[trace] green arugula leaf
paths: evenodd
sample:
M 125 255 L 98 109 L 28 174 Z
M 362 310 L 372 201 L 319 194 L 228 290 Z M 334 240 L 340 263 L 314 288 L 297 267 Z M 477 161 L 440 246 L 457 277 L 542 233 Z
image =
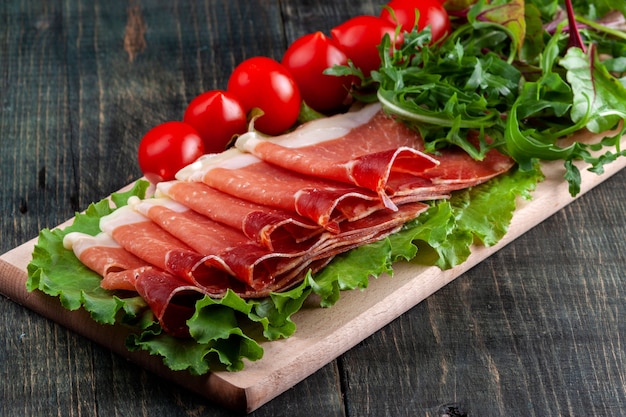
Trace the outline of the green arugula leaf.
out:
M 589 163 L 591 172 L 602 172 L 603 166 L 624 154 L 617 141 L 602 140 L 599 144 L 573 143 L 563 146 L 560 141 L 585 128 L 598 134 L 613 129 L 626 119 L 626 47 L 621 40 L 626 32 L 604 26 L 603 22 L 588 23 L 582 31 L 587 39 L 594 40 L 587 55 L 579 48 L 567 46 L 572 34 L 565 35 L 562 30 L 565 23 L 557 18 L 561 10 L 557 0 L 534 0 L 526 2 L 519 0 L 469 1 L 468 23 L 460 24 L 444 42 L 433 47 L 423 43 L 418 33 L 409 34 L 403 47 L 392 49 L 389 37 L 381 43 L 381 68 L 371 76 L 378 85 L 378 98 L 386 110 L 420 133 L 425 142 L 425 151 L 435 153 L 439 148 L 451 145 L 459 146 L 475 159 L 481 160 L 489 149 L 496 148 L 513 157 L 523 170 L 531 170 L 537 160 L 563 160 L 571 193 L 580 191 L 580 174 L 570 161 L 583 160 Z M 466 140 L 471 129 L 479 133 L 479 148 Z M 613 145 L 616 149 L 597 157 L 590 151 Z M 600 48 L 604 54 L 613 54 L 613 59 L 600 61 L 597 54 Z M 520 52 L 519 56 L 529 60 L 512 59 L 512 51 Z M 581 3 L 575 3 L 576 11 L 586 10 Z M 609 11 L 600 3 L 598 10 Z M 576 20 L 590 19 L 579 15 Z
M 626 16 L 626 3 L 612 0 L 595 0 L 591 1 L 587 0 L 573 0 L 572 2 L 575 10 L 583 16 L 585 16 L 595 20 L 603 17 L 609 12 L 617 10 Z
M 476 6 L 471 8 L 468 17 L 469 21 L 477 28 L 481 28 L 485 26 L 496 26 L 505 30 L 510 35 L 511 54 L 511 58 L 521 51 L 526 35 L 525 0 L 494 0 L 489 2 L 482 0 Z
M 372 73 L 372 79 L 378 83 L 378 99 L 386 110 L 398 117 L 421 134 L 425 141 L 426 151 L 435 152 L 440 147 L 452 144 L 462 148 L 476 159 L 482 159 L 489 148 L 498 146 L 505 124 L 500 109 L 508 107 L 502 103 L 513 102 L 521 75 L 520 71 L 510 64 L 502 60 L 494 53 L 482 54 L 483 42 L 462 32 L 456 37 L 451 37 L 441 46 L 429 47 L 421 37 L 421 32 L 414 32 L 407 35 L 405 43 L 399 50 L 393 50 L 389 36 L 385 37 L 381 45 L 382 64 L 379 70 Z M 477 147 L 467 139 L 469 130 L 479 131 L 481 147 Z M 491 40 L 497 31 L 491 30 L 486 38 Z M 490 141 L 485 140 L 486 135 L 490 137 Z
M 530 65 L 535 64 L 542 52 L 545 46 L 544 29 L 539 7 L 531 2 L 526 1 L 525 8 L 526 32 L 520 52 L 520 57 L 522 61 Z

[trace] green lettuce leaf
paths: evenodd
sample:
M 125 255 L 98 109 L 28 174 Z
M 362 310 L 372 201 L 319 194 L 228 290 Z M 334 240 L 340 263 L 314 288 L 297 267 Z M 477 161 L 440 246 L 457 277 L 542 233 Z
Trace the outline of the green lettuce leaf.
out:
M 515 169 L 508 174 L 497 177 L 482 185 L 455 193 L 450 200 L 444 200 L 436 202 L 416 219 L 406 224 L 402 230 L 378 242 L 363 246 L 336 257 L 326 268 L 314 276 L 308 276 L 307 280 L 314 293 L 321 297 L 321 307 L 330 307 L 339 300 L 341 291 L 367 288 L 370 278 L 379 276 L 384 273 L 393 274 L 393 263 L 399 261 L 410 261 L 419 256 L 421 262 L 435 265 L 443 269 L 449 269 L 464 262 L 471 253 L 471 246 L 477 241 L 487 246 L 494 245 L 506 234 L 516 206 L 517 197 L 529 199 L 538 182 L 544 178 L 537 165 L 534 169 L 526 170 Z
M 75 310 L 83 306 L 95 321 L 104 324 L 112 324 L 116 322 L 120 311 L 132 316 L 139 314 L 146 305 L 140 297 L 131 297 L 126 300 L 118 297 L 112 292 L 100 287 L 101 277 L 83 265 L 76 257 L 72 251 L 66 250 L 63 246 L 63 237 L 70 232 L 78 231 L 96 236 L 99 232 L 99 218 L 111 213 L 114 209 L 109 200 L 105 199 L 97 203 L 93 203 L 82 213 L 77 213 L 74 222 L 65 229 L 45 229 L 41 231 L 33 252 L 33 257 L 27 268 L 28 276 L 26 286 L 29 291 L 37 289 L 51 296 L 59 297 L 63 306 L 69 310 Z M 123 195 L 143 195 L 146 188 L 145 184 L 140 183 Z M 114 195 L 114 200 L 122 196 Z
M 132 335 L 127 339 L 127 348 L 131 351 L 142 349 L 153 355 L 157 355 L 163 358 L 164 365 L 175 371 L 187 371 L 194 375 L 203 375 L 210 371 L 223 370 L 236 371 L 243 368 L 243 357 L 248 357 L 252 360 L 258 359 L 262 354 L 262 349 L 255 343 L 247 343 L 239 338 L 218 339 L 210 343 L 200 343 L 192 338 L 180 339 L 164 333 L 156 324 L 152 329 L 145 331 L 140 334 Z M 248 352 L 245 348 L 251 348 Z
M 135 329 L 125 342 L 129 350 L 141 350 L 162 357 L 164 364 L 173 370 L 185 370 L 198 375 L 217 370 L 237 371 L 242 369 L 246 360 L 255 361 L 263 356 L 262 342 L 289 337 L 296 331 L 296 323 L 291 319 L 312 292 L 319 295 L 320 307 L 329 307 L 338 302 L 342 291 L 367 288 L 370 279 L 386 274 L 393 275 L 393 262 L 416 260 L 446 269 L 464 262 L 470 254 L 470 247 L 477 240 L 486 245 L 494 244 L 506 233 L 518 196 L 526 197 L 541 178 L 540 170 L 514 171 L 476 187 L 455 193 L 451 199 L 432 203 L 430 208 L 398 232 L 377 242 L 362 246 L 336 257 L 326 268 L 314 275 L 309 273 L 301 284 L 290 290 L 260 299 L 245 300 L 230 290 L 222 299 L 203 298 L 196 303 L 194 316 L 187 321 L 192 338 L 182 339 L 165 334 L 143 300 L 139 296 L 123 298 L 100 287 L 100 277 L 82 265 L 72 252 L 63 248 L 62 241 L 65 234 L 74 231 L 93 234 L 99 233 L 99 218 L 115 210 L 108 199 L 93 204 L 83 213 L 77 214 L 74 223 L 65 229 L 42 230 L 30 264 L 27 286 L 30 291 L 37 289 L 60 299 L 64 307 L 73 310 L 81 307 L 88 311 L 95 321 L 104 324 L 122 323 Z M 143 198 L 148 183 L 140 182 L 128 192 L 113 195 L 111 201 L 123 206 L 132 194 Z
M 516 169 L 512 175 L 499 176 L 490 181 L 489 185 L 477 187 L 459 192 L 451 200 L 451 205 L 456 207 L 458 228 L 472 233 L 484 246 L 494 246 L 506 233 L 516 207 L 516 200 L 518 196 L 527 200 L 531 200 L 531 193 L 536 187 L 537 182 L 543 178 L 539 168 L 535 167 L 532 171 L 525 171 Z
M 350 290 L 358 288 L 363 289 L 368 286 L 369 278 L 373 276 L 378 276 L 384 272 L 392 273 L 390 257 L 391 245 L 387 238 L 380 241 L 359 247 L 338 256 L 327 266 L 315 276 L 308 275 L 306 280 L 314 292 L 321 297 L 320 306 L 329 307 L 335 304 L 340 299 L 340 290 Z

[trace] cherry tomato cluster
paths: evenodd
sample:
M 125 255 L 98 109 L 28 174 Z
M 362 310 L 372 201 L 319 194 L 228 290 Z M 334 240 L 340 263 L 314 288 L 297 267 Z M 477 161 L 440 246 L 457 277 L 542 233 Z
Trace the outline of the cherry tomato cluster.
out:
M 386 33 L 400 45 L 402 41 L 402 33 L 396 34 L 396 29 L 399 25 L 403 31 L 421 30 L 430 25 L 433 43 L 445 37 L 450 31 L 450 20 L 441 0 L 391 0 L 382 10 L 379 16 L 364 15 L 354 17 L 330 30 L 330 36 L 317 32 L 305 35 L 297 39 L 289 46 L 280 62 L 267 57 L 255 57 L 244 60 L 234 70 L 229 79 L 226 90 L 211 90 L 199 95 L 190 102 L 181 121 L 166 122 L 149 130 L 140 142 L 138 156 L 140 168 L 148 180 L 154 183 L 173 179 L 177 171 L 206 153 L 218 153 L 224 151 L 234 137 L 248 130 L 248 120 L 253 108 L 261 112 L 254 118 L 254 129 L 269 135 L 279 135 L 294 126 L 300 113 L 302 103 L 319 112 L 328 113 L 337 111 L 349 103 L 351 87 L 357 80 L 350 76 L 337 76 L 325 74 L 325 70 L 334 66 L 346 66 L 350 62 L 367 76 L 380 66 L 378 46 Z

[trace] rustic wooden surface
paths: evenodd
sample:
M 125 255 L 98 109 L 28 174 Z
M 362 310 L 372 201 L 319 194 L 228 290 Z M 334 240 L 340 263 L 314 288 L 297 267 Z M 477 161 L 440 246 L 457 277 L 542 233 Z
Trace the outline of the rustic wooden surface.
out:
M 253 416 L 425 416 L 458 415 L 481 416 L 524 415 L 626 415 L 626 355 L 622 338 L 626 333 L 621 317 L 626 313 L 625 171 L 570 205 L 310 377 L 255 412 Z M 0 254 L 33 238 L 42 227 L 52 227 L 139 176 L 135 156 L 138 140 L 148 128 L 168 119 L 180 119 L 188 100 L 207 89 L 224 87 L 231 69 L 244 58 L 263 54 L 279 59 L 287 44 L 301 34 L 327 29 L 353 15 L 376 12 L 379 2 L 265 1 L 242 0 L 193 2 L 137 1 L 84 2 L 43 2 L 11 0 L 0 4 L 0 234 Z M 154 376 L 105 349 L 0 296 L 0 327 L 4 336 L 0 348 L 0 416 L 91 415 L 232 415 L 202 398 Z

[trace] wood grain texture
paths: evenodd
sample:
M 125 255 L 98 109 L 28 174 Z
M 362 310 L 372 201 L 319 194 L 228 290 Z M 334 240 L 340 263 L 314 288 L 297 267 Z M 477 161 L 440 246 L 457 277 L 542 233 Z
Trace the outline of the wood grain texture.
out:
M 624 330 L 625 282 L 625 228 L 626 174 L 622 172 L 471 270 L 327 366 L 255 412 L 254 416 L 389 416 L 442 415 L 446 407 L 475 416 L 528 415 L 626 415 Z M 33 238 L 42 227 L 54 226 L 140 175 L 134 156 L 139 137 L 150 127 L 165 120 L 179 118 L 187 102 L 203 89 L 223 87 L 230 71 L 244 57 L 260 54 L 279 57 L 287 43 L 305 32 L 328 28 L 349 16 L 376 10 L 376 2 L 266 1 L 219 1 L 189 2 L 141 1 L 90 2 L 11 0 L 0 5 L 0 254 Z M 0 327 L 4 336 L 0 345 L 0 416 L 86 415 L 233 415 L 199 396 L 162 380 L 103 348 L 4 298 L 0 298 Z M 131 62 L 123 44 L 131 8 L 138 8 L 146 26 L 145 47 Z
M 500 242 L 492 247 L 477 246 L 472 249 L 472 254 L 463 264 L 446 271 L 413 263 L 399 262 L 394 267 L 393 278 L 385 275 L 370 282 L 366 291 L 348 291 L 343 293 L 341 299 L 333 308 L 321 309 L 314 297 L 292 318 L 299 328 L 296 334 L 288 339 L 263 343 L 264 355 L 262 359 L 246 365 L 245 369 L 236 373 L 220 372 L 195 377 L 185 372 L 172 372 L 163 365 L 160 359 L 141 352 L 128 352 L 125 346 L 128 330 L 120 326 L 99 326 L 83 311 L 68 312 L 55 299 L 38 292 L 29 293 L 25 290 L 26 270 L 35 242 L 32 240 L 0 256 L 0 291 L 13 300 L 133 361 L 162 378 L 171 380 L 235 411 L 252 412 L 318 370 L 459 276 L 473 266 L 481 262 L 572 201 L 563 177 L 562 165 L 557 162 L 542 165 L 545 178 L 533 193 L 533 199 L 519 204 L 507 233 Z M 583 170 L 581 192 L 586 192 L 626 166 L 626 160 L 620 160 L 609 166 L 602 177 Z

